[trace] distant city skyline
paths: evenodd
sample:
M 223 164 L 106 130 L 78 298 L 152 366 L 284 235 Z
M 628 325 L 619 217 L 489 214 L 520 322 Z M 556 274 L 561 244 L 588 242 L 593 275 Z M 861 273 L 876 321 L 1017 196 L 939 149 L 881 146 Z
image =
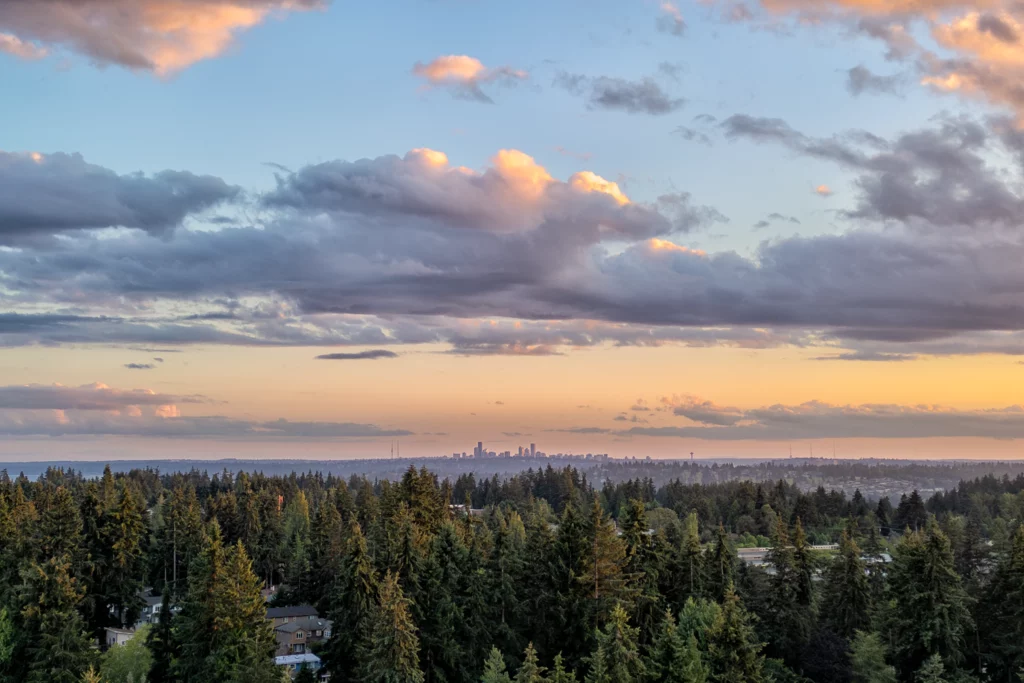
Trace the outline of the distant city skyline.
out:
M 1024 8 L 1009 0 L 992 0 L 983 12 L 966 0 L 878 3 L 865 0 L 641 1 L 351 4 L 327 0 L 82 0 L 72 3 L 7 2 L 0 11 L 0 90 L 16 105 L 0 109 L 0 460 L 202 457 L 385 457 L 398 439 L 403 457 L 460 453 L 480 440 L 497 454 L 536 444 L 545 452 L 606 453 L 614 457 L 787 457 L 789 450 L 853 457 L 1024 458 L 1024 105 L 1020 93 Z

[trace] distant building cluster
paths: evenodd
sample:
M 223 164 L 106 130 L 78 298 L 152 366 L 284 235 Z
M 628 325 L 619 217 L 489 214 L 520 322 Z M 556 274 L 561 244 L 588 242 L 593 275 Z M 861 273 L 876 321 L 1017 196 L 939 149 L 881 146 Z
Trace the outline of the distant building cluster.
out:
M 492 451 L 485 449 L 483 442 L 478 441 L 471 454 L 464 452 L 453 452 L 451 456 L 454 459 L 497 459 L 520 458 L 549 458 L 572 459 L 603 462 L 609 459 L 608 453 L 598 454 L 588 453 L 584 454 L 562 453 L 555 453 L 551 454 L 537 450 L 535 443 L 530 443 L 528 447 L 520 446 L 516 452 L 510 450 L 500 451 Z

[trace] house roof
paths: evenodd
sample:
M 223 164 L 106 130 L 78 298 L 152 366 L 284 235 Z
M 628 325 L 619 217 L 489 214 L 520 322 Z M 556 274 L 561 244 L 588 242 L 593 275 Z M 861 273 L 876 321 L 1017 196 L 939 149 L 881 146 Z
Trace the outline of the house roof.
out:
M 311 605 L 294 605 L 296 606 L 276 607 L 267 608 L 267 618 L 270 619 L 288 617 L 295 617 L 310 616 L 315 617 L 319 616 L 317 609 Z
M 331 628 L 331 621 L 312 617 L 301 621 L 295 621 L 283 624 L 273 630 L 289 633 L 301 630 L 323 630 Z

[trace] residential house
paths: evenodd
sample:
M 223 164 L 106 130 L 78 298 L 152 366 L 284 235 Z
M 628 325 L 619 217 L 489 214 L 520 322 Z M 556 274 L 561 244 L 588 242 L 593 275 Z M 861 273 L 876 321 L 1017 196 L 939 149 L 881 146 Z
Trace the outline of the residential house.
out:
M 331 636 L 331 621 L 313 616 L 305 617 L 297 617 L 288 622 L 276 626 L 274 630 L 277 646 L 275 656 L 283 656 L 308 653 L 312 644 L 324 641 Z
M 319 614 L 316 608 L 310 605 L 293 605 L 295 606 L 275 607 L 271 607 L 267 609 L 267 619 L 271 621 L 274 628 L 286 623 L 289 623 L 297 619 L 311 617 L 318 617 Z
M 105 645 L 107 649 L 116 645 L 124 645 L 134 637 L 136 633 L 134 629 L 124 629 L 112 627 L 105 628 Z

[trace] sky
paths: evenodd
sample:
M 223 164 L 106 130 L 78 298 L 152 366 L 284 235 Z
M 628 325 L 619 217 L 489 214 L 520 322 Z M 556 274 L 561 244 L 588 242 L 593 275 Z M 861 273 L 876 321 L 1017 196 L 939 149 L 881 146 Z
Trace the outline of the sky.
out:
M 1024 7 L 1014 0 L 608 0 L 500 3 L 487 0 L 412 0 L 378 4 L 333 0 L 33 0 L 0 6 L 0 460 L 259 457 L 364 457 L 445 455 L 474 448 L 608 453 L 614 457 L 788 457 L 1020 458 L 1024 453 Z

